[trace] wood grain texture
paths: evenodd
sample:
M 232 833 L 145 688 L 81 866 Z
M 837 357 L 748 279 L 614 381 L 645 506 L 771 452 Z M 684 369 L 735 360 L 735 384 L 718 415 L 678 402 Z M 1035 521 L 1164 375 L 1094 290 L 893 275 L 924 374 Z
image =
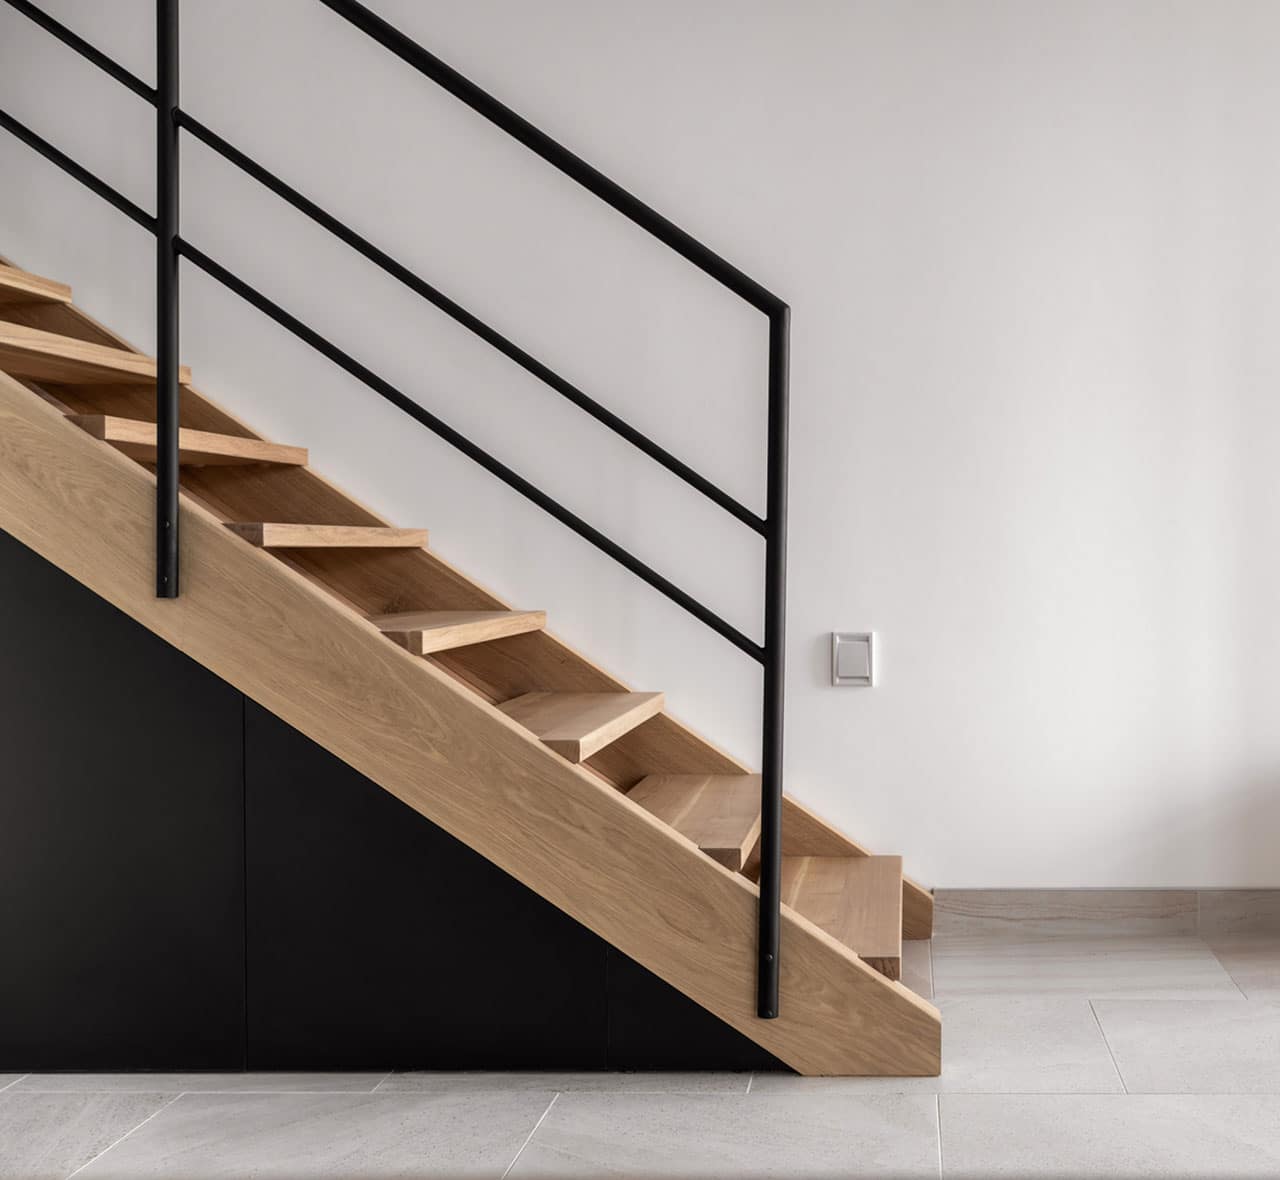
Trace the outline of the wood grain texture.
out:
M 97 384 L 128 383 L 155 379 L 156 367 L 154 359 L 139 354 L 103 346 L 7 321 L 0 321 L 0 369 L 13 375 L 66 384 Z M 184 366 L 180 370 L 180 381 L 190 382 L 190 370 Z
M 310 549 L 290 551 L 289 561 L 354 609 L 369 616 L 417 610 L 505 610 L 511 605 L 425 548 L 401 550 Z M 387 519 L 306 467 L 219 468 L 201 467 L 183 471 L 183 484 L 226 521 L 281 519 L 327 524 L 390 525 Z M 430 658 L 490 701 L 501 702 L 530 691 L 625 691 L 630 687 L 547 630 L 435 654 Z M 746 774 L 752 770 L 667 713 L 659 714 L 590 758 L 589 766 L 626 791 L 649 773 Z M 72 305 L 34 304 L 7 309 L 5 318 L 97 344 L 138 353 L 132 344 Z M 865 855 L 868 851 L 788 796 L 784 797 L 784 841 L 794 854 Z M 154 386 L 56 386 L 57 396 L 78 413 L 122 413 L 147 418 L 154 410 Z M 179 416 L 184 427 L 258 439 L 252 428 L 194 388 L 183 385 Z M 933 897 L 927 889 L 904 877 L 904 938 L 928 939 L 932 934 Z
M 765 1022 L 754 1017 L 757 890 L 746 880 L 704 857 L 616 789 L 554 755 L 498 710 L 478 702 L 428 661 L 413 657 L 279 560 L 236 539 L 217 517 L 184 499 L 182 517 L 183 596 L 159 601 L 152 593 L 154 479 L 143 467 L 96 442 L 15 381 L 0 376 L 0 527 L 305 734 L 799 1071 L 814 1074 L 937 1074 L 941 1023 L 935 1007 L 875 972 L 830 936 L 789 908 L 783 912 L 781 1016 Z
M 903 938 L 907 940 L 928 940 L 932 938 L 934 926 L 934 896 L 932 892 L 904 875 L 903 882 Z
M 896 856 L 846 857 L 823 856 L 819 857 L 783 857 L 782 899 L 785 904 L 800 912 L 891 980 L 901 978 L 901 873 L 902 859 Z
M 572 762 L 581 762 L 661 711 L 664 701 L 664 694 L 652 692 L 576 693 L 532 692 L 499 706 L 504 714 L 534 734 L 547 746 Z
M 864 857 L 872 855 L 868 849 L 854 841 L 792 797 L 785 795 L 783 815 L 783 856 Z M 910 940 L 929 940 L 932 936 L 934 921 L 934 898 L 931 891 L 904 876 L 902 882 L 902 938 Z
M 416 655 L 424 655 L 538 630 L 545 626 L 546 617 L 543 611 L 429 611 L 402 613 L 375 617 L 369 620 L 388 637 Z
M 72 294 L 69 286 L 16 268 L 0 265 L 0 306 L 6 306 L 31 303 L 70 303 Z
M 297 548 L 342 548 L 349 549 L 422 547 L 428 542 L 427 530 L 380 527 L 272 522 L 226 522 L 226 527 L 238 536 L 259 548 L 270 549 Z
M 183 465 L 238 466 L 259 463 L 305 466 L 308 461 L 307 449 L 252 439 L 182 428 L 179 432 L 179 459 Z M 95 438 L 109 443 L 132 458 L 152 463 L 156 457 L 156 424 L 152 421 L 137 420 L 97 414 L 78 414 L 70 416 L 73 422 Z
M 651 775 L 641 780 L 629 793 L 630 798 L 694 843 L 705 853 L 734 872 L 741 871 L 759 836 L 761 824 L 761 775 Z

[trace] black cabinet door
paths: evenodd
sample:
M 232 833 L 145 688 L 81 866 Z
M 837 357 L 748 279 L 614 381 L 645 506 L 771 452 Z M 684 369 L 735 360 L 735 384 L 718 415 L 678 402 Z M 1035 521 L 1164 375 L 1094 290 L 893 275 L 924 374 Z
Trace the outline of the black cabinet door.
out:
M 243 699 L 239 693 L 7 535 L 0 532 L 0 771 L 0 1065 L 7 1069 L 241 1068 L 244 1060 Z

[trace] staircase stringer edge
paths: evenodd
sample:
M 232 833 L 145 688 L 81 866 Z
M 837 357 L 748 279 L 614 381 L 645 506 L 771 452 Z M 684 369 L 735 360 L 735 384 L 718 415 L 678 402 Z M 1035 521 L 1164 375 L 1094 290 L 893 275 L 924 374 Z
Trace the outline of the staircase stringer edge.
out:
M 798 801 L 792 794 L 784 794 L 783 834 L 789 855 L 871 855 L 871 851 Z M 903 937 L 907 939 L 929 939 L 933 932 L 933 892 L 905 875 L 903 881 Z M 59 306 L 50 313 L 67 319 L 76 326 L 82 338 L 142 354 L 142 350 L 73 303 Z M 183 396 L 217 413 L 245 437 L 264 438 L 250 424 L 190 383 L 183 386 Z M 742 774 L 756 771 L 668 711 L 664 711 L 665 718 L 680 731 Z M 314 469 L 310 469 L 311 476 L 368 516 L 370 524 L 393 525 L 384 515 Z M 574 659 L 582 661 L 621 690 L 631 687 L 547 628 L 544 634 Z M 511 608 L 504 598 L 436 554 L 434 559 L 494 601 L 496 609 Z M 12 259 L 0 254 L 0 264 L 16 266 Z
M 372 626 L 277 560 L 238 539 L 198 505 L 184 502 L 182 514 L 184 593 L 177 601 L 154 599 L 152 573 L 154 479 L 146 470 L 76 428 L 50 406 L 10 377 L 0 374 L 0 524 L 19 540 L 298 729 L 797 1070 L 815 1074 L 932 1074 L 939 1069 L 940 1020 L 933 1006 L 884 978 L 788 909 L 783 916 L 783 1015 L 765 1022 L 754 1017 L 755 887 L 685 844 L 615 789 L 553 754 L 523 730 L 437 670 L 384 639 Z

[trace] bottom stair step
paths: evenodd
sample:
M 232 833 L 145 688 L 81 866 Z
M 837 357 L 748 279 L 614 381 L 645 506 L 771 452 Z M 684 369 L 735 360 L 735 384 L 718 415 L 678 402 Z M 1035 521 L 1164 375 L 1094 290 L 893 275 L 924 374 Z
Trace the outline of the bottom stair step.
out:
M 784 857 L 782 869 L 782 901 L 860 956 L 866 963 L 894 981 L 901 978 L 902 864 L 901 856 L 873 856 L 865 857 Z
M 702 851 L 734 872 L 741 871 L 760 834 L 761 777 L 757 775 L 651 775 L 640 781 L 629 793 L 629 797 L 697 845 Z

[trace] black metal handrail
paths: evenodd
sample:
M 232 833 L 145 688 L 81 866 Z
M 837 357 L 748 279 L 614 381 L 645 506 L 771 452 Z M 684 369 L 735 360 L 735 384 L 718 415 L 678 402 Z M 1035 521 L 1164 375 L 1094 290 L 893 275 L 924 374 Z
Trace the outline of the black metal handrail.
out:
M 492 327 L 247 155 L 185 111 L 177 110 L 178 125 L 384 271 L 569 400 L 745 524 L 764 536 L 767 530 L 766 522 L 723 490 Z
M 769 321 L 768 414 L 766 516 L 762 518 L 537 359 L 180 108 L 178 98 L 178 0 L 157 0 L 157 85 L 153 88 L 27 0 L 6 2 L 157 109 L 157 213 L 153 217 L 7 113 L 0 111 L 0 125 L 157 237 L 157 596 L 178 595 L 178 259 L 183 257 L 485 468 L 763 665 L 762 809 L 757 1012 L 763 1019 L 778 1015 L 784 696 L 786 487 L 789 350 L 789 308 L 782 300 L 355 0 L 319 1 L 762 312 Z M 633 445 L 766 539 L 764 643 L 756 642 L 287 311 L 179 235 L 178 147 L 183 129 Z

